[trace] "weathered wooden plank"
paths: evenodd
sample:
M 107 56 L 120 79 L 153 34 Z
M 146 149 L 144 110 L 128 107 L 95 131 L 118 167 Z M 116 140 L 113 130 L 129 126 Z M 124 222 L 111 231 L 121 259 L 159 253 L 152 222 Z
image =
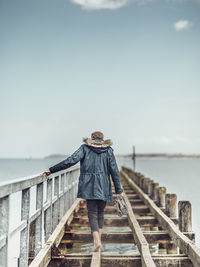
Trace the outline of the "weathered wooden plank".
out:
M 178 205 L 179 223 L 179 230 L 182 232 L 188 232 L 192 231 L 192 218 L 191 203 L 188 201 L 179 201 Z
M 166 194 L 166 200 L 165 198 L 166 203 L 165 204 L 166 210 L 165 212 L 168 217 L 173 218 L 177 218 L 177 195 L 175 194 Z
M 195 267 L 200 266 L 200 248 L 199 248 L 187 237 L 177 229 L 177 227 L 167 215 L 163 213 L 163 211 L 158 207 L 156 205 L 148 196 L 148 195 L 143 192 L 127 174 L 123 171 L 121 171 L 121 175 L 126 179 L 133 188 L 139 195 L 140 197 L 144 202 L 150 209 L 153 215 L 157 218 L 159 222 L 168 232 L 170 236 L 178 247 L 187 255 L 188 255 L 192 262 Z
M 133 205 L 132 208 L 134 213 L 137 214 L 145 214 L 150 212 L 149 207 L 146 205 Z M 116 214 L 115 207 L 113 206 L 106 206 L 104 213 L 107 214 Z
M 92 258 L 91 262 L 90 267 L 100 267 L 101 265 L 101 254 L 100 250 L 97 252 L 93 252 L 92 257 Z
M 102 263 L 101 267 L 108 267 L 106 266 L 113 267 L 137 267 L 141 267 L 142 266 L 141 257 L 139 256 L 134 256 L 130 257 L 126 256 L 120 256 L 122 255 L 118 256 L 102 256 L 101 263 Z M 155 263 L 156 267 L 171 267 L 169 266 L 178 267 L 193 267 L 193 266 L 190 260 L 185 256 L 177 256 L 179 255 L 168 257 L 168 255 L 161 255 L 155 256 L 157 255 L 153 256 L 152 255 L 153 260 Z
M 11 238 L 16 234 L 22 231 L 26 228 L 27 224 L 27 221 L 25 220 L 22 221 L 16 224 L 14 229 L 9 232 L 9 238 Z
M 52 230 L 52 179 L 47 181 L 47 200 L 50 204 L 46 211 L 46 215 L 45 232 L 45 242 L 46 242 L 51 234 Z
M 139 196 L 135 193 L 131 194 L 128 195 L 129 200 L 138 199 L 139 199 Z M 117 196 L 115 194 L 112 195 Z
M 104 217 L 104 226 L 110 226 L 112 225 L 113 227 L 120 226 L 128 226 L 128 221 L 127 217 Z M 83 227 L 88 226 L 89 228 L 89 221 L 87 216 L 83 216 L 77 215 L 77 216 L 73 218 L 73 220 L 71 224 L 72 228 L 74 226 L 78 227 L 77 226 Z
M 60 185 L 62 193 L 62 195 L 59 201 L 60 202 L 59 205 L 60 203 L 60 207 L 59 211 L 60 210 L 59 214 L 59 218 L 62 218 L 64 216 L 65 212 L 64 208 L 65 206 L 64 190 L 64 182 L 65 176 L 63 173 L 60 177 L 60 181 L 61 179 L 60 183 L 61 183 Z
M 142 200 L 138 199 L 131 199 L 133 200 L 129 200 L 130 204 L 133 206 L 139 206 L 139 205 L 143 206 L 144 204 Z M 113 203 L 111 202 L 109 202 L 105 205 L 108 207 L 113 206 Z
M 114 227 L 119 226 L 128 226 L 128 218 L 126 217 L 105 217 L 104 220 L 104 226 L 110 226 Z M 137 220 L 141 227 L 142 226 L 149 226 L 156 225 L 158 222 L 155 217 L 151 216 L 140 216 L 136 217 Z M 89 226 L 88 216 L 81 216 L 77 215 L 79 216 L 74 217 L 71 225 L 72 227 L 75 226 Z
M 133 212 L 131 204 L 128 199 L 127 195 L 124 192 L 124 197 L 126 201 L 127 205 L 128 215 L 128 219 L 130 227 L 132 230 L 133 236 L 141 255 L 142 267 L 154 267 L 156 266 L 151 256 L 149 248 L 149 245 L 146 240 L 143 234 L 139 224 Z
M 115 255 L 111 254 L 113 255 L 101 255 L 101 267 L 135 267 L 141 267 L 141 259 L 140 255 L 136 255 L 132 256 L 128 255 L 118 255 L 120 254 Z M 153 259 L 157 267 L 171 267 L 169 266 L 178 267 L 193 267 L 193 265 L 190 260 L 186 255 L 152 255 Z M 78 254 L 72 253 L 74 254 L 68 254 L 67 257 L 63 258 L 62 261 L 62 266 L 65 267 L 69 266 L 84 267 L 90 266 L 91 258 L 91 254 Z M 60 261 L 60 257 L 53 257 L 51 262 L 48 267 L 60 267 L 61 262 Z
M 133 236 L 132 231 L 114 232 L 103 231 L 102 234 L 101 238 L 104 243 L 135 243 Z M 62 243 L 71 243 L 75 242 L 88 243 L 93 242 L 93 238 L 90 231 L 83 230 L 81 231 L 77 231 L 73 230 L 73 232 L 68 232 L 66 231 L 61 242 Z M 143 231 L 143 234 L 146 239 L 149 243 L 153 243 L 157 242 L 161 243 L 165 243 L 170 241 L 170 238 L 167 232 L 168 231 Z
M 51 247 L 54 245 L 58 246 L 64 234 L 64 230 L 66 223 L 70 224 L 73 218 L 73 212 L 78 210 L 81 199 L 76 199 L 72 206 L 71 207 L 66 213 L 61 220 L 52 234 L 44 246 L 40 251 L 32 262 L 29 266 L 30 267 L 46 267 L 49 263 L 51 259 Z
M 54 203 L 52 207 L 53 216 L 52 227 L 52 232 L 55 229 L 59 221 L 59 198 L 58 200 L 59 192 L 59 176 L 56 176 L 54 180 L 54 196 L 58 197 L 57 198 L 57 199 Z
M 29 225 L 28 220 L 29 222 L 30 204 L 30 188 L 29 188 L 22 191 L 21 214 L 21 220 L 24 221 L 22 220 L 26 221 L 26 227 L 21 231 L 20 236 L 20 254 L 19 263 L 19 267 L 23 267 L 28 265 L 28 257 L 29 239 Z
M 165 207 L 165 203 L 166 193 L 166 188 L 164 187 L 159 187 L 158 190 L 158 205 L 161 207 Z
M 43 216 L 42 211 L 39 216 L 36 218 L 35 225 L 35 250 L 34 252 L 36 256 L 40 250 L 42 246 L 42 242 L 43 224 Z M 36 198 L 36 209 L 37 209 L 41 210 L 43 206 L 43 183 L 41 183 L 37 185 Z
M 1 241 L 0 256 L 0 266 L 7 266 L 8 254 L 8 238 L 9 220 L 9 196 L 7 196 L 5 197 L 0 199 L 0 237 Z

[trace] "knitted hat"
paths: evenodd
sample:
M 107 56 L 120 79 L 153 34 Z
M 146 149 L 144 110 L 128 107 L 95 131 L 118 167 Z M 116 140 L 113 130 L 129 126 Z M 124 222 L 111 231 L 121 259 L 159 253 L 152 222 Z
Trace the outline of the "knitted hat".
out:
M 92 139 L 102 139 L 103 141 L 104 137 L 104 134 L 103 133 L 99 131 L 96 131 L 92 133 L 91 136 Z

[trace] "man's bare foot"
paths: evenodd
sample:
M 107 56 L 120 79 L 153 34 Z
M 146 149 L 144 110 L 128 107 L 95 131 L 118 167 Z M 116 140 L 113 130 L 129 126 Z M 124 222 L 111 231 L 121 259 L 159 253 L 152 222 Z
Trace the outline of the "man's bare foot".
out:
M 99 234 L 96 230 L 94 233 L 93 231 L 94 243 L 94 250 L 92 251 L 96 252 L 100 250 L 101 246 L 101 242 L 99 236 Z
M 96 252 L 98 252 L 101 248 L 101 244 L 100 243 L 96 244 L 94 242 L 94 247 L 93 251 Z

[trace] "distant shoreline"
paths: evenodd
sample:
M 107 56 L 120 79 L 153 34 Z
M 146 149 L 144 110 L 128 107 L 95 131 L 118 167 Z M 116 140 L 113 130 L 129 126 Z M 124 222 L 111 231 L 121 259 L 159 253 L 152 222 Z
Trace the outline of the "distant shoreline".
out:
M 175 154 L 159 153 L 138 153 L 134 156 L 137 158 L 199 158 L 200 160 L 200 155 L 190 154 L 180 154 L 182 153 Z M 115 156 L 118 156 L 116 157 L 132 158 L 132 154 L 130 154 L 124 155 L 120 154 Z

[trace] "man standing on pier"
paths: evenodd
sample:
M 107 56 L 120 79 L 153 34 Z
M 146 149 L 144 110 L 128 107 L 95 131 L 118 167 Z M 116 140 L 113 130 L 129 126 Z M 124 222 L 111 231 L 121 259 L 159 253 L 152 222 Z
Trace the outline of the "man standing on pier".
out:
M 86 199 L 89 223 L 90 223 L 91 233 L 93 234 L 94 242 L 94 251 L 98 251 L 101 247 L 101 237 L 104 220 L 104 210 L 107 202 L 113 202 L 112 188 L 110 178 L 110 174 L 114 184 L 116 194 L 123 195 L 123 191 L 120 182 L 119 172 L 115 157 L 113 152 L 112 143 L 110 139 L 104 141 L 104 136 L 102 132 L 96 131 L 91 134 L 91 138 L 83 138 L 84 143 L 68 158 L 53 166 L 43 173 L 47 175 L 47 176 L 51 174 L 70 167 L 74 165 L 80 161 L 80 175 L 79 180 L 77 197 L 80 198 Z

